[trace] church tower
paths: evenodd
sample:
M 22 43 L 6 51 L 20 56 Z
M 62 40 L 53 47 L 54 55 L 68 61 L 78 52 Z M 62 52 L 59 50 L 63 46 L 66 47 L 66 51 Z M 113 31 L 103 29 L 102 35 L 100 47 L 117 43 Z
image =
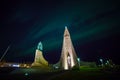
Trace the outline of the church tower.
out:
M 61 55 L 60 62 L 61 66 L 64 70 L 68 70 L 74 67 L 74 66 L 78 66 L 79 63 L 77 59 L 77 56 L 72 43 L 69 31 L 68 30 L 66 26 L 65 28 L 63 40 L 63 45 Z

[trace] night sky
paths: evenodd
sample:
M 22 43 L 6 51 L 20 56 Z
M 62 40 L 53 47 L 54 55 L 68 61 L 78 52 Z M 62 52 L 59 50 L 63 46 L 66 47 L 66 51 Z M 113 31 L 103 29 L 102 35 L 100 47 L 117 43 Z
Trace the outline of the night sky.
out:
M 118 1 L 117 3 L 117 0 L 67 0 L 37 0 L 39 1 L 32 0 L 34 1 L 27 0 L 29 1 L 21 0 L 5 0 L 1 2 L 0 3 L 0 56 L 2 56 L 8 46 L 10 46 L 9 50 L 3 59 L 4 60 L 8 62 L 31 62 L 34 60 L 35 50 L 37 47 L 38 42 L 42 41 L 43 45 L 43 55 L 46 57 L 44 58 L 50 62 L 48 63 L 56 63 L 59 59 L 61 54 L 63 37 L 65 26 L 68 26 L 68 29 L 71 35 L 71 38 L 77 55 L 81 60 L 86 61 L 93 61 L 98 62 L 99 58 L 108 59 L 112 59 L 114 63 L 119 64 L 120 64 L 119 60 L 120 56 L 120 29 L 119 31 L 120 23 L 120 5 Z

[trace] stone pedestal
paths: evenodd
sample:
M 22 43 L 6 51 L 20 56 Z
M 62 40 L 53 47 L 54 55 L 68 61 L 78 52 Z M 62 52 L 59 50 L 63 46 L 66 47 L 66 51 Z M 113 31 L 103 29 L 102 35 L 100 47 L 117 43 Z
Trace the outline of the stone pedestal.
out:
M 32 62 L 32 66 L 48 66 L 48 63 L 44 58 L 42 53 L 43 52 L 37 49 L 35 54 L 35 58 L 33 64 Z

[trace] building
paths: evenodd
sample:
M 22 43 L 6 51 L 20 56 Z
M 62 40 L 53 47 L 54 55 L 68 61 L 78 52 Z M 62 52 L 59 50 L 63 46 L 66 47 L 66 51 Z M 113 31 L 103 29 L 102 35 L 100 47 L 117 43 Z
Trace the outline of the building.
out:
M 63 45 L 61 55 L 60 61 L 60 65 L 62 69 L 67 70 L 74 68 L 72 67 L 78 66 L 79 68 L 79 63 L 80 63 L 78 59 L 75 51 L 71 40 L 70 34 L 66 26 L 65 29 L 63 39 Z

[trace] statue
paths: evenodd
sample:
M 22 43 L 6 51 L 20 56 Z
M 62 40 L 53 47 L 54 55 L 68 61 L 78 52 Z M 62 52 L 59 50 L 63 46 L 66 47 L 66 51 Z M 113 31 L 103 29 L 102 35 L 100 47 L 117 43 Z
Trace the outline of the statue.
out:
M 43 49 L 42 43 L 40 42 L 39 41 L 37 48 L 38 50 L 42 51 Z

